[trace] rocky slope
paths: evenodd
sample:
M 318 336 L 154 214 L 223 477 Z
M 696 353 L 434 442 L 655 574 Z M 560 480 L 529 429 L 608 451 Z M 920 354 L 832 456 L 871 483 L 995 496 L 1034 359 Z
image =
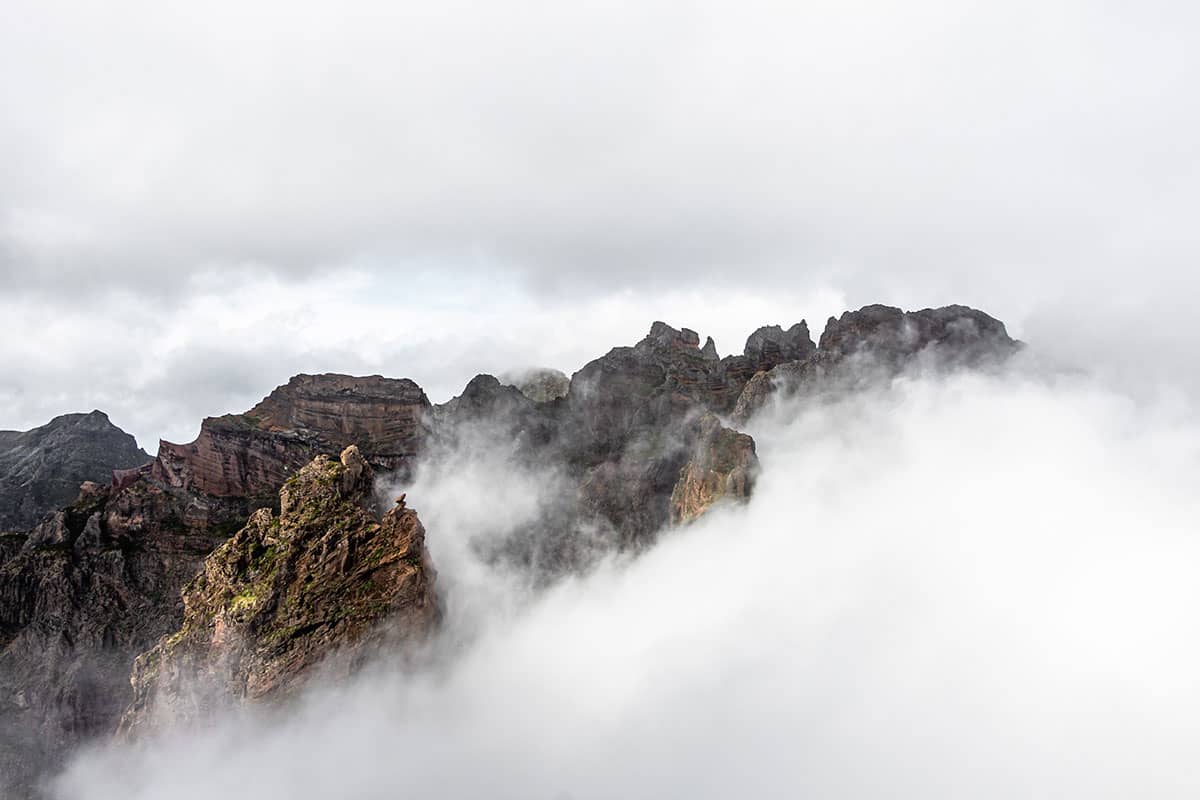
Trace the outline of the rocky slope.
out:
M 19 797 L 18 788 L 57 763 L 78 741 L 109 731 L 128 699 L 127 673 L 131 658 L 172 627 L 181 611 L 178 588 L 195 574 L 201 557 L 236 530 L 243 513 L 239 506 L 143 480 L 121 488 L 87 483 L 75 504 L 46 518 L 0 566 L 0 796 Z
M 283 485 L 278 516 L 266 508 L 254 512 L 247 525 L 210 555 L 197 576 L 183 589 L 183 626 L 135 661 L 132 680 L 135 696 L 120 725 L 125 734 L 140 732 L 159 723 L 191 719 L 235 701 L 274 699 L 297 688 L 316 665 L 348 667 L 386 638 L 410 642 L 428 635 L 438 618 L 433 572 L 424 542 L 424 530 L 414 511 L 399 504 L 381 517 L 373 511 L 374 473 L 354 445 L 336 461 L 320 455 Z
M 104 484 L 86 483 L 75 504 L 46 518 L 26 537 L 0 537 L 0 797 L 22 797 L 35 776 L 50 770 L 80 741 L 110 732 L 130 700 L 129 667 L 135 657 L 180 625 L 184 615 L 179 591 L 197 573 L 205 557 L 238 530 L 256 508 L 275 506 L 282 483 L 320 453 L 337 455 L 351 435 L 361 435 L 363 452 L 370 462 L 406 470 L 425 434 L 426 397 L 411 381 L 326 375 L 300 376 L 274 392 L 249 413 L 205 420 L 197 440 L 185 446 L 163 442 L 158 457 L 144 468 L 116 471 Z
M 46 516 L 28 533 L 0 535 L 0 797 L 26 797 L 35 777 L 53 768 L 83 739 L 111 734 L 124 714 L 123 731 L 134 733 L 163 719 L 193 717 L 211 704 L 268 699 L 291 692 L 333 651 L 343 651 L 342 667 L 362 657 L 386 630 L 402 638 L 425 637 L 437 621 L 437 600 L 422 527 L 412 511 L 396 507 L 380 518 L 371 507 L 369 487 L 377 470 L 406 481 L 415 467 L 459 450 L 503 444 L 514 458 L 554 474 L 562 490 L 541 521 L 495 554 L 547 580 L 587 564 L 589 550 L 579 544 L 581 530 L 612 547 L 641 549 L 665 526 L 693 521 L 716 504 L 748 499 L 759 467 L 753 439 L 735 429 L 782 392 L 820 393 L 852 389 L 910 368 L 987 367 L 1017 349 L 998 320 L 959 306 L 908 313 L 877 305 L 831 319 L 817 346 L 804 323 L 760 328 L 749 337 L 741 355 L 720 357 L 713 341 L 657 321 L 636 345 L 612 349 L 570 377 L 539 371 L 506 380 L 477 375 L 458 397 L 435 408 L 412 381 L 332 375 L 298 375 L 245 414 L 206 419 L 194 443 L 162 443 L 154 462 L 85 484 L 73 503 Z M 205 676 L 199 692 L 188 676 Z
M 137 467 L 151 461 L 150 456 L 138 448 L 134 438 L 112 424 L 103 412 L 94 411 L 87 414 L 70 414 L 57 417 L 45 425 L 25 432 L 0 431 L 0 531 L 25 531 L 33 527 L 48 512 L 64 507 L 73 501 L 81 483 L 88 480 L 107 482 L 113 470 Z

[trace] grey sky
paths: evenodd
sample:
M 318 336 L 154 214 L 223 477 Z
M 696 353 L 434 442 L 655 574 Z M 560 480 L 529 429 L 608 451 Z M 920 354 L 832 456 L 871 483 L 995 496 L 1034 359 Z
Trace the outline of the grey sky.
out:
M 1189 316 L 1197 290 L 1200 112 L 1193 98 L 1200 57 L 1200 12 L 1185 2 L 914 2 L 366 3 L 83 3 L 11 0 L 0 12 L 0 311 L 11 326 L 0 347 L 0 427 L 29 427 L 64 411 L 102 406 L 152 450 L 155 437 L 188 438 L 202 415 L 244 409 L 296 370 L 378 371 L 415 377 L 441 400 L 477 371 L 545 361 L 568 371 L 614 344 L 632 341 L 656 318 L 717 333 L 721 352 L 736 351 L 751 328 L 879 300 L 913 307 L 965 301 L 1001 317 L 1034 344 L 1139 380 L 1149 366 L 1167 375 L 1200 341 Z

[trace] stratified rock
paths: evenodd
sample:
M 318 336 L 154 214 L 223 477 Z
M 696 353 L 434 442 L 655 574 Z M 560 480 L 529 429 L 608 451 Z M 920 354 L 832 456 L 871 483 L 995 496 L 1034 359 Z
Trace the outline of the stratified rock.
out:
M 32 528 L 46 513 L 70 504 L 77 495 L 81 483 L 88 480 L 108 483 L 113 470 L 137 467 L 151 461 L 150 456 L 138 448 L 134 438 L 112 424 L 102 411 L 94 411 L 86 414 L 70 414 L 57 417 L 45 425 L 25 432 L 0 431 L 0 530 L 22 531 Z
M 323 452 L 337 452 L 353 444 L 362 448 L 363 457 L 376 468 L 392 471 L 409 467 L 420 450 L 427 431 L 424 420 L 431 405 L 424 391 L 412 380 L 385 378 L 380 376 L 358 377 L 336 374 L 296 375 L 285 386 L 281 386 L 246 414 L 267 430 L 310 432 L 321 438 Z
M 775 392 L 782 390 L 787 393 L 845 391 L 890 378 L 907 369 L 917 367 L 942 371 L 961 368 L 979 368 L 1002 363 L 1020 348 L 1020 343 L 1008 337 L 1004 324 L 982 312 L 958 305 L 912 312 L 880 305 L 871 305 L 829 320 L 816 351 L 803 358 L 786 362 L 756 374 L 747 382 L 733 410 L 732 419 L 741 424 L 765 406 Z
M 218 497 L 255 498 L 267 503 L 280 484 L 323 448 L 322 438 L 308 431 L 266 430 L 261 421 L 248 415 L 240 414 L 204 419 L 197 439 L 187 445 L 160 441 L 158 455 L 151 468 L 151 477 L 156 481 L 181 489 Z
M 136 660 L 132 678 L 134 698 L 122 721 L 122 731 L 131 734 L 165 721 L 187 720 L 234 702 L 277 698 L 301 686 L 313 668 L 337 653 L 341 669 L 359 660 L 368 647 L 390 636 L 409 642 L 429 634 L 438 617 L 433 572 L 424 543 L 424 531 L 414 511 L 399 505 L 380 518 L 370 509 L 374 474 L 353 445 L 336 461 L 320 456 L 286 483 L 282 490 L 279 517 L 265 509 L 255 512 L 245 527 L 207 558 L 200 574 L 183 590 L 184 616 L 182 627 Z
M 205 419 L 197 440 L 185 445 L 161 442 L 152 477 L 164 483 L 214 496 L 258 498 L 272 497 L 282 482 L 319 452 L 335 453 L 352 443 L 360 442 L 366 460 L 378 469 L 403 471 L 411 468 L 428 432 L 425 421 L 430 405 L 425 393 L 412 380 L 325 374 L 295 376 L 246 413 Z

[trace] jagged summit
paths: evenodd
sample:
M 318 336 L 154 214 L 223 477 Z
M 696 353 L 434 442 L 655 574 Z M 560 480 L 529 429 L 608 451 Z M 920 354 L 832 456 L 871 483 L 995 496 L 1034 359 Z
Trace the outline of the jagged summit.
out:
M 1003 362 L 1022 346 L 1009 336 L 1003 323 L 980 311 L 959 305 L 909 312 L 883 305 L 870 305 L 829 319 L 817 347 L 804 358 L 786 361 L 754 375 L 742 391 L 733 410 L 732 419 L 742 424 L 765 406 L 772 395 L 780 390 L 790 394 L 838 389 L 853 390 L 873 381 L 889 378 L 909 367 L 918 366 L 939 370 L 982 367 Z
M 812 354 L 816 348 L 812 341 L 806 321 L 802 320 L 785 331 L 778 325 L 761 327 L 748 337 L 743 354 L 757 363 L 778 363 L 803 359 Z
M 596 543 L 637 551 L 667 526 L 685 524 L 723 503 L 746 502 L 759 470 L 755 440 L 737 429 L 778 393 L 845 391 L 915 366 L 968 369 L 996 364 L 1020 348 L 997 319 L 961 305 L 910 312 L 870 305 L 833 318 L 815 345 L 805 322 L 761 327 L 750 335 L 741 354 L 720 357 L 712 338 L 656 320 L 640 342 L 612 349 L 567 377 L 549 369 L 507 376 L 476 375 L 457 398 L 435 407 L 413 380 L 331 374 L 294 376 L 247 412 L 205 419 L 195 442 L 162 445 L 152 462 L 100 412 L 62 417 L 32 432 L 0 432 L 0 494 L 28 510 L 29 534 L 0 535 L 0 717 L 13 735 L 0 741 L 0 795 L 19 797 L 82 740 L 112 734 L 126 709 L 126 730 L 138 729 L 159 712 L 189 716 L 185 668 L 209 674 L 218 697 L 233 701 L 284 694 L 333 648 L 356 648 L 385 617 L 413 636 L 425 636 L 437 619 L 421 524 L 406 501 L 377 516 L 368 488 L 376 472 L 405 479 L 422 459 L 436 459 L 458 447 L 505 445 L 514 460 L 546 468 L 561 478 L 561 497 L 514 542 L 500 542 L 493 556 L 541 581 L 585 567 Z M 67 499 L 50 501 L 30 487 L 52 480 Z M 135 693 L 130 692 L 130 665 L 139 654 Z M 571 537 L 588 530 L 587 548 Z

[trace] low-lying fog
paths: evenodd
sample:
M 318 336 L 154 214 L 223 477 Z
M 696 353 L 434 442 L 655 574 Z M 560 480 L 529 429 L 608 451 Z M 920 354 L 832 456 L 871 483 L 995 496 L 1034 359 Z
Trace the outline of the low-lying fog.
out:
M 1200 542 L 1200 428 L 1192 418 L 1124 397 L 1083 378 L 1017 373 L 996 377 L 913 378 L 833 405 L 783 404 L 752 424 L 764 470 L 752 501 L 671 532 L 640 558 L 603 561 L 592 573 L 534 593 L 519 576 L 499 575 L 471 556 L 470 539 L 521 528 L 554 485 L 548 476 L 518 472 L 499 453 L 478 451 L 406 488 L 423 521 L 448 604 L 446 639 L 434 666 L 413 672 L 386 661 L 348 686 L 324 687 L 280 720 L 245 716 L 133 748 L 105 747 L 88 753 L 57 780 L 60 800 L 470 798 L 789 797 L 838 798 L 1197 797 L 1200 790 L 1195 744 L 1200 740 L 1200 583 L 1196 579 Z

